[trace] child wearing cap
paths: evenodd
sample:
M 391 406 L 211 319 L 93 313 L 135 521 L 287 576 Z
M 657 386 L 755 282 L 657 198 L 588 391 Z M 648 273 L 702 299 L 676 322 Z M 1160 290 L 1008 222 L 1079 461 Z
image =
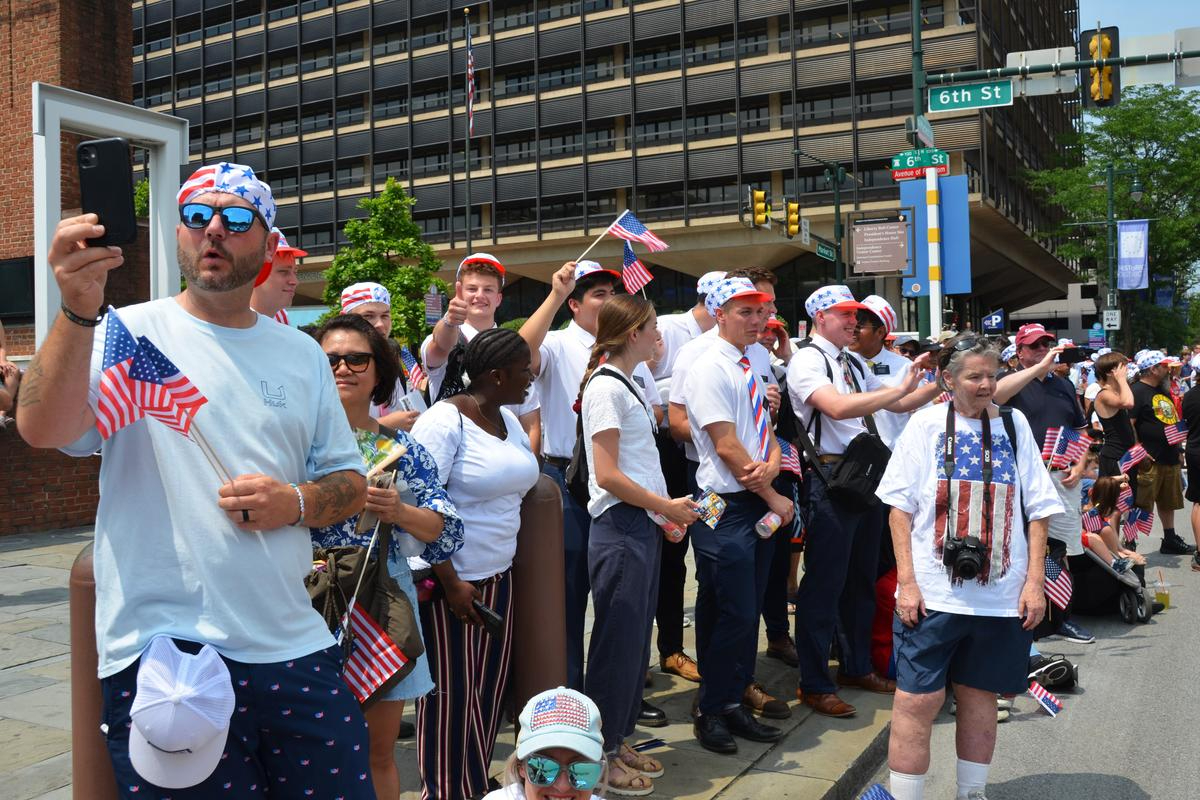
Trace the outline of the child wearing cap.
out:
M 595 261 L 585 261 L 565 263 L 552 277 L 551 293 L 521 328 L 520 334 L 530 346 L 535 383 L 541 403 L 543 471 L 560 485 L 563 497 L 565 565 L 566 575 L 568 685 L 582 687 L 584 625 L 589 589 L 587 547 L 590 516 L 567 491 L 563 474 L 575 449 L 577 417 L 575 402 L 595 339 L 599 309 L 620 290 L 620 272 L 606 269 Z M 635 368 L 631 377 L 660 423 L 662 416 L 661 400 L 651 373 L 644 363 Z M 552 331 L 550 327 L 564 301 L 573 317 L 565 329 Z

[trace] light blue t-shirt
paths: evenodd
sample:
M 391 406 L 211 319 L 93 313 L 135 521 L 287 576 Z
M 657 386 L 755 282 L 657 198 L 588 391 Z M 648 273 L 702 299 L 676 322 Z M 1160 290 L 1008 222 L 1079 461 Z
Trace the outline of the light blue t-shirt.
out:
M 238 530 L 217 505 L 220 480 L 196 443 L 149 417 L 119 430 L 105 443 L 94 428 L 63 451 L 80 457 L 101 450 L 100 496 L 95 535 L 96 625 L 100 677 L 112 676 L 136 659 L 153 636 L 161 634 L 211 644 L 225 657 L 248 663 L 282 662 L 331 646 L 335 641 L 311 604 L 302 580 L 311 569 L 311 545 L 307 526 L 254 532 Z M 209 400 L 196 413 L 195 424 L 232 476 L 260 473 L 284 482 L 300 483 L 346 469 L 363 473 L 362 461 L 322 350 L 309 336 L 260 315 L 253 328 L 220 328 L 189 315 L 173 297 L 120 309 L 119 315 L 134 337 L 147 336 Z M 89 399 L 95 407 L 104 341 L 104 325 L 94 338 Z

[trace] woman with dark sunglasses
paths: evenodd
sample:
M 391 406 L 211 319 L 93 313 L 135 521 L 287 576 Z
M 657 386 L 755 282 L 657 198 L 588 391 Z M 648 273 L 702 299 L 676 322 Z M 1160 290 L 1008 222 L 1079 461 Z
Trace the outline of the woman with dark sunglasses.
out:
M 537 694 L 525 704 L 519 718 L 519 731 L 516 748 L 504 766 L 504 787 L 487 794 L 482 800 L 596 800 L 603 795 L 603 783 L 606 777 L 599 710 L 589 697 L 574 690 L 560 687 Z
M 365 509 L 393 527 L 390 552 L 378 555 L 386 559 L 389 570 L 416 610 L 418 599 L 406 558 L 416 555 L 431 563 L 444 561 L 463 544 L 463 522 L 439 481 L 436 465 L 428 452 L 405 432 L 387 428 L 369 415 L 371 402 L 388 402 L 401 367 L 387 341 L 360 315 L 341 315 L 326 322 L 314 334 L 333 370 L 337 391 L 366 462 L 370 463 L 389 439 L 407 449 L 397 462 L 394 485 L 386 487 L 368 485 Z M 394 757 L 394 745 L 398 734 L 405 701 L 420 698 L 434 689 L 426 656 L 419 656 L 416 667 L 393 687 L 382 690 L 382 697 L 365 709 L 369 733 L 369 755 L 374 787 L 378 800 L 397 800 L 400 793 L 399 777 Z M 314 546 L 367 545 L 371 534 L 355 534 L 359 513 L 341 523 L 311 531 Z

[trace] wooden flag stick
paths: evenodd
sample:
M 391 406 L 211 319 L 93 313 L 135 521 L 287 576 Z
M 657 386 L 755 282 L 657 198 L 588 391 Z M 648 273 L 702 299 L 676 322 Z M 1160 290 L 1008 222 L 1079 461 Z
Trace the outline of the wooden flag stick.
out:
M 576 261 L 582 260 L 609 232 L 615 224 L 621 220 L 629 211 L 625 210 L 594 240 L 592 244 L 577 257 Z
M 189 429 L 193 439 L 201 450 L 221 481 L 226 484 L 232 482 L 232 477 L 202 433 L 194 416 Z

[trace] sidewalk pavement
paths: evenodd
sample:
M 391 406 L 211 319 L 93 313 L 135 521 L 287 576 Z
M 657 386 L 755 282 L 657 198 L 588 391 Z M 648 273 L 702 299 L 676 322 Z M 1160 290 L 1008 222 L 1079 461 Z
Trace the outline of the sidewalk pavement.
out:
M 892 698 L 849 689 L 842 695 L 859 709 L 855 719 L 832 720 L 816 716 L 794 700 L 796 672 L 775 660 L 759 658 L 757 678 L 771 694 L 791 702 L 793 717 L 781 723 L 788 735 L 774 746 L 740 740 L 737 755 L 716 755 L 701 748 L 692 735 L 690 709 L 696 685 L 654 670 L 654 687 L 647 690 L 647 699 L 665 710 L 672 724 L 662 729 L 637 729 L 636 742 L 660 737 L 666 745 L 646 752 L 663 761 L 667 774 L 655 780 L 654 798 L 745 800 L 768 796 L 782 800 L 847 800 L 854 797 L 881 762 L 885 751 Z M 68 601 L 68 574 L 77 554 L 92 539 L 92 530 L 78 529 L 0 537 L 0 783 L 8 800 L 58 800 L 72 797 Z M 416 797 L 419 789 L 414 742 L 400 741 L 396 749 L 404 798 Z M 515 744 L 512 725 L 503 727 L 495 753 L 495 774 Z M 694 655 L 693 628 L 684 630 L 687 650 Z M 695 582 L 690 580 L 686 600 L 689 612 L 695 597 Z M 412 708 L 405 708 L 406 719 L 413 719 Z

